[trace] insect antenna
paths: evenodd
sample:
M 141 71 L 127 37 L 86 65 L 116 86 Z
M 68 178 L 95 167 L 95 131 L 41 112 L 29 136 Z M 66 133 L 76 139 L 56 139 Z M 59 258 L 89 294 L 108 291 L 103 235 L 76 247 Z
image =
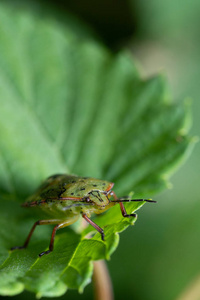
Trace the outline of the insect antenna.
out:
M 150 199 L 128 199 L 125 197 L 121 198 L 114 200 L 110 201 L 113 202 L 119 203 L 123 202 L 146 202 L 157 203 L 157 201 Z

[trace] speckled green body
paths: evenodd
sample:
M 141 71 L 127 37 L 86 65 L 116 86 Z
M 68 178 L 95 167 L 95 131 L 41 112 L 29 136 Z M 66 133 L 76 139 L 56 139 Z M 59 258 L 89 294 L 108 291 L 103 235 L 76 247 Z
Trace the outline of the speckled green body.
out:
M 114 184 L 110 182 L 93 178 L 83 177 L 72 175 L 58 174 L 50 177 L 41 185 L 34 195 L 29 198 L 22 206 L 27 207 L 36 207 L 49 217 L 46 219 L 38 220 L 32 227 L 26 240 L 25 241 L 23 246 L 16 246 L 11 248 L 11 250 L 19 249 L 23 249 L 27 247 L 31 237 L 37 225 L 41 225 L 56 224 L 52 232 L 49 249 L 40 253 L 39 256 L 40 257 L 53 251 L 55 234 L 58 229 L 63 228 L 76 222 L 80 216 L 81 216 L 101 234 L 102 241 L 105 241 L 104 236 L 104 230 L 89 218 L 92 213 L 100 214 L 108 209 L 118 203 L 120 207 L 123 217 L 132 217 L 136 218 L 136 213 L 127 214 L 126 210 L 122 202 L 139 201 L 153 202 L 149 199 L 138 199 L 118 198 L 112 189 Z
M 85 213 L 89 216 L 93 213 L 99 214 L 103 212 L 115 204 L 109 202 L 110 194 L 112 188 L 114 184 L 110 182 L 93 178 L 81 177 L 73 175 L 66 175 L 63 174 L 59 175 L 54 175 L 48 178 L 39 188 L 34 195 L 29 198 L 27 202 L 21 205 L 27 207 L 37 207 L 50 217 L 54 219 L 64 220 L 68 219 L 75 222 L 77 218 L 81 213 Z

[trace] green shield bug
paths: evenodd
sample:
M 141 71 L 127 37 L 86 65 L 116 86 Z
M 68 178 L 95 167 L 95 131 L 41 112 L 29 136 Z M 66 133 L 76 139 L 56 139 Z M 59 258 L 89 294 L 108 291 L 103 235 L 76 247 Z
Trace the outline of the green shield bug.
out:
M 43 252 L 38 255 L 40 257 L 53 251 L 55 234 L 58 229 L 63 228 L 76 222 L 80 216 L 80 215 L 100 233 L 103 241 L 104 241 L 104 230 L 91 220 L 90 217 L 92 213 L 99 214 L 105 211 L 118 203 L 120 207 L 123 217 L 135 217 L 137 214 L 127 214 L 123 202 L 137 201 L 148 202 L 156 202 L 149 199 L 129 199 L 128 197 L 118 198 L 112 189 L 115 184 L 110 182 L 93 178 L 83 177 L 73 175 L 58 174 L 49 177 L 39 188 L 34 195 L 29 198 L 22 206 L 27 207 L 37 207 L 45 213 L 49 218 L 35 222 L 23 246 L 12 247 L 11 250 L 18 249 L 22 249 L 27 247 L 31 237 L 37 225 L 56 224 L 53 230 L 50 241 L 49 250 Z

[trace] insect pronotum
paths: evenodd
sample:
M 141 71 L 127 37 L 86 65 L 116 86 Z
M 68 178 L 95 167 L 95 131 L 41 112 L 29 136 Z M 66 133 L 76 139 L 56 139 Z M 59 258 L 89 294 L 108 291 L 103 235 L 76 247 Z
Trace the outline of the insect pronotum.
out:
M 102 213 L 118 203 L 120 207 L 123 217 L 135 217 L 137 214 L 127 214 L 126 210 L 122 202 L 128 202 L 133 201 L 140 202 L 157 202 L 150 199 L 128 199 L 128 197 L 118 198 L 112 189 L 115 184 L 110 182 L 93 178 L 83 177 L 73 175 L 57 174 L 49 177 L 39 188 L 34 195 L 29 198 L 22 206 L 27 207 L 37 207 L 50 217 L 49 218 L 35 222 L 28 235 L 23 246 L 18 246 L 11 248 L 11 250 L 18 249 L 22 249 L 27 247 L 31 237 L 37 225 L 56 224 L 52 232 L 49 248 L 48 250 L 40 253 L 39 256 L 40 257 L 53 251 L 55 234 L 58 229 L 63 228 L 76 222 L 80 215 L 101 234 L 101 238 L 104 242 L 104 230 L 100 227 L 89 218 L 92 213 L 98 214 Z

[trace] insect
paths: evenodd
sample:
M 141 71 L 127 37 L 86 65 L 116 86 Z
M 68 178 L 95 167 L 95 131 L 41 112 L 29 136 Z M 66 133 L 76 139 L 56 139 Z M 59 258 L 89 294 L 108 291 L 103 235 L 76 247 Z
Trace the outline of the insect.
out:
M 40 253 L 39 256 L 40 257 L 53 251 L 55 234 L 58 229 L 63 228 L 76 222 L 80 216 L 80 215 L 101 234 L 101 238 L 104 242 L 104 230 L 91 220 L 90 217 L 92 213 L 99 214 L 105 211 L 118 203 L 120 207 L 123 217 L 135 217 L 137 214 L 127 214 L 126 210 L 122 202 L 138 201 L 147 202 L 157 202 L 150 199 L 128 199 L 128 197 L 118 198 L 112 189 L 115 184 L 110 182 L 93 178 L 83 177 L 73 175 L 57 174 L 49 177 L 39 188 L 34 195 L 29 198 L 28 201 L 21 205 L 24 207 L 37 207 L 49 216 L 48 219 L 40 220 L 34 223 L 23 246 L 18 246 L 11 248 L 11 250 L 27 248 L 31 237 L 37 225 L 56 224 L 52 232 L 49 248 L 48 250 Z

